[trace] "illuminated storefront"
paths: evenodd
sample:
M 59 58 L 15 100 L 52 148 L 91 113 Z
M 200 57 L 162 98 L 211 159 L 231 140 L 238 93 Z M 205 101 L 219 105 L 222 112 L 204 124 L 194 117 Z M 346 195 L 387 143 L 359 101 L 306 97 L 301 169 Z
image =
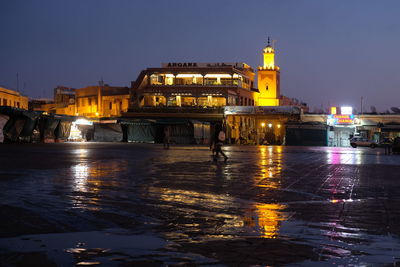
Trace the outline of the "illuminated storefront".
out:
M 301 112 L 300 108 L 291 106 L 268 107 L 236 106 L 229 106 L 224 108 L 224 113 L 226 120 L 228 135 L 231 139 L 231 143 L 244 144 L 276 145 L 280 145 L 284 144 L 285 136 L 285 126 L 288 120 L 299 120 Z
M 331 114 L 327 116 L 328 134 L 327 132 L 328 143 L 327 141 L 328 146 L 339 147 L 350 147 L 350 138 L 354 136 L 356 132 L 356 126 L 360 124 L 360 120 L 353 115 L 352 107 L 331 107 Z

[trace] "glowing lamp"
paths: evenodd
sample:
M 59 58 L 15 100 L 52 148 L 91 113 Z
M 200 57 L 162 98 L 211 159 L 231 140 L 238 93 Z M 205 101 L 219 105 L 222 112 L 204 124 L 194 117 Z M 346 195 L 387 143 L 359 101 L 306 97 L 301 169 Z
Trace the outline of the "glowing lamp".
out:
M 266 123 L 265 125 L 265 122 L 262 122 L 261 125 L 261 127 L 265 127 Z

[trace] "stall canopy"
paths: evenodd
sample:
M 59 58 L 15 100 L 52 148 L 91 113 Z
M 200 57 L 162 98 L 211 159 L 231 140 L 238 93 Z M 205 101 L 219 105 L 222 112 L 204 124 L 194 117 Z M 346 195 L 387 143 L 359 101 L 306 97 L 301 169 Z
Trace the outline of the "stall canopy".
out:
M 192 120 L 191 122 L 193 125 L 194 139 L 196 144 L 208 144 L 210 140 L 210 124 L 211 123 Z
M 71 130 L 71 126 L 72 122 L 70 121 L 60 121 L 55 131 L 56 142 L 62 142 L 68 140 Z
M 327 146 L 327 127 L 324 123 L 312 122 L 301 123 L 295 122 L 288 122 L 286 125 L 286 145 L 291 146 Z
M 58 126 L 60 122 L 60 118 L 50 115 L 43 115 L 39 120 L 39 129 L 41 142 L 48 143 L 54 143 L 56 138 L 55 131 Z
M 131 142 L 150 143 L 154 143 L 156 138 L 156 128 L 155 121 L 153 120 L 125 120 L 120 122 L 123 125 L 126 132 L 126 141 Z
M 123 134 L 121 124 L 117 123 L 94 123 L 94 141 L 99 142 L 121 142 L 123 139 Z
M 205 144 L 209 142 L 210 134 L 210 124 L 207 122 L 203 122 L 194 120 L 178 118 L 160 118 L 153 120 L 142 119 L 132 120 L 121 120 L 120 122 L 126 132 L 126 140 L 129 142 L 154 143 L 162 143 L 166 126 L 169 127 L 170 139 L 170 143 L 181 144 Z
M 1 114 L 0 115 L 0 143 L 3 143 L 4 141 L 3 129 L 5 125 L 9 119 L 9 116 Z
M 186 119 L 178 118 L 166 118 L 162 119 L 158 119 L 156 122 L 156 133 L 157 131 L 156 141 L 161 142 L 160 137 L 160 133 L 163 133 L 164 127 L 170 127 L 170 142 L 177 144 L 195 144 L 193 143 L 201 144 L 208 143 L 210 136 L 210 124 L 208 123 L 195 120 Z
M 38 117 L 41 115 L 41 112 L 33 111 L 29 111 L 16 108 L 8 107 L 2 106 L 4 107 L 0 107 L 0 114 L 6 115 L 10 118 L 4 126 L 3 129 L 4 140 L 8 142 L 31 142 L 32 138 L 33 131 L 36 126 Z

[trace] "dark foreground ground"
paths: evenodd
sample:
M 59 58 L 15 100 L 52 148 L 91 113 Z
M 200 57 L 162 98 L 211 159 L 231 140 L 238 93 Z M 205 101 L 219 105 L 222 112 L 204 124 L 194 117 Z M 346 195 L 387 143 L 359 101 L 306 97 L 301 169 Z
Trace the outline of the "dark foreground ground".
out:
M 157 145 L 76 143 L 65 144 L 0 145 L 0 266 L 70 266 L 79 265 L 124 266 L 283 266 L 395 266 L 400 263 L 400 156 L 386 155 L 379 149 L 371 149 L 247 146 L 224 147 L 230 159 L 226 162 L 213 162 L 207 147 L 173 147 L 168 151 Z

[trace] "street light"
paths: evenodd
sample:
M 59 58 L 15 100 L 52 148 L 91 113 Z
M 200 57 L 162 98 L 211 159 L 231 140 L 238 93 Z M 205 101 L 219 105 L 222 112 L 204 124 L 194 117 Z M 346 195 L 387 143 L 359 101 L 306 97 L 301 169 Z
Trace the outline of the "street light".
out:
M 269 122 L 268 127 L 271 128 L 272 126 L 271 122 L 270 124 Z

